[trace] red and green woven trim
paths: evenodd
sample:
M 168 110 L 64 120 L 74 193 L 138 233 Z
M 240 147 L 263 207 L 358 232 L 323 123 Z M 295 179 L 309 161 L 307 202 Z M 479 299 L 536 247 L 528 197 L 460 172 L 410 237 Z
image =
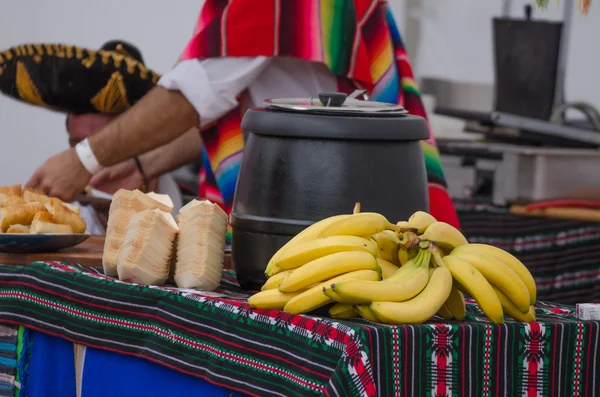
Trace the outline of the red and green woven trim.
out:
M 145 358 L 225 387 L 258 396 L 347 396 L 412 396 L 522 395 L 551 396 L 596 395 L 600 394 L 600 340 L 600 323 L 576 321 L 573 307 L 540 303 L 537 308 L 538 322 L 530 324 L 515 323 L 509 320 L 504 325 L 495 325 L 488 322 L 473 302 L 468 302 L 468 321 L 440 323 L 441 319 L 417 326 L 390 327 L 362 320 L 336 321 L 324 317 L 292 315 L 279 311 L 253 310 L 244 302 L 248 295 L 237 286 L 234 273 L 226 271 L 220 290 L 210 294 L 166 288 L 142 286 L 112 280 L 90 269 L 53 262 L 38 262 L 24 267 L 0 266 L 0 322 L 21 325 L 86 345 Z

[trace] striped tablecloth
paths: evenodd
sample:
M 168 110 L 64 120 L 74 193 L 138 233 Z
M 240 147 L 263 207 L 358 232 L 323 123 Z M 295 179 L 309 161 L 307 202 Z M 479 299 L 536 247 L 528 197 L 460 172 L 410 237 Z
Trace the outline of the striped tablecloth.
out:
M 537 307 L 538 322 L 529 324 L 516 323 L 508 320 L 502 325 L 491 324 L 483 317 L 475 304 L 468 302 L 468 317 L 466 322 L 443 322 L 439 317 L 423 325 L 394 327 L 377 324 L 365 320 L 337 321 L 316 315 L 291 315 L 279 311 L 253 310 L 244 302 L 248 295 L 237 286 L 234 273 L 226 270 L 220 290 L 210 294 L 166 288 L 150 287 L 116 281 L 88 269 L 56 263 L 37 262 L 24 267 L 0 266 L 0 323 L 21 325 L 80 344 L 144 358 L 224 387 L 257 396 L 355 395 L 372 396 L 512 396 L 521 395 L 556 396 L 600 395 L 600 322 L 576 321 L 573 307 L 540 302 Z
M 485 204 L 478 204 L 459 200 L 456 204 L 463 232 L 471 242 L 481 242 L 496 245 L 514 254 L 527 266 L 535 277 L 538 288 L 538 299 L 567 304 L 590 302 L 600 302 L 600 223 L 511 215 L 506 208 Z

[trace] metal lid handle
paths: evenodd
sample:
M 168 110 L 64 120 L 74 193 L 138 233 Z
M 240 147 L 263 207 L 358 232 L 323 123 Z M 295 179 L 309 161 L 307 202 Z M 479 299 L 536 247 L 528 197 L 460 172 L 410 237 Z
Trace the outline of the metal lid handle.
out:
M 334 92 L 336 93 L 320 93 L 319 98 L 322 104 L 327 107 L 341 107 L 345 101 L 348 96 L 344 93 Z
M 356 99 L 362 95 L 364 100 L 367 100 L 368 102 L 369 98 L 368 91 L 364 89 L 357 89 L 348 96 L 348 98 L 355 99 Z

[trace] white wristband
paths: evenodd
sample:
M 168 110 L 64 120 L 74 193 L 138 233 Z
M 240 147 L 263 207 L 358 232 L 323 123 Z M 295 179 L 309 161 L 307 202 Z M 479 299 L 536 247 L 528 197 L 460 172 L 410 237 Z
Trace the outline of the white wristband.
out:
M 90 146 L 87 138 L 75 145 L 75 149 L 80 161 L 89 173 L 93 175 L 94 174 L 103 168 L 99 163 Z

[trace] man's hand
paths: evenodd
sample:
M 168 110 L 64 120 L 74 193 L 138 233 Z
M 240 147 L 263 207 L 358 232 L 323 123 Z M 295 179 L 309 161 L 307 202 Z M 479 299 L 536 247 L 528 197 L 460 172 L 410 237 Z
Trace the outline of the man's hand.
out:
M 64 201 L 68 202 L 72 201 L 74 197 L 82 192 L 90 180 L 92 176 L 84 167 L 80 161 L 74 149 L 69 149 L 48 159 L 41 167 L 37 169 L 29 181 L 27 182 L 26 187 L 40 190 L 50 196 L 57 197 Z
M 102 169 L 91 178 L 89 185 L 90 186 L 101 191 L 113 194 L 121 188 L 132 190 L 141 188 L 143 181 L 142 177 L 139 173 L 134 160 L 130 159 L 113 166 Z

